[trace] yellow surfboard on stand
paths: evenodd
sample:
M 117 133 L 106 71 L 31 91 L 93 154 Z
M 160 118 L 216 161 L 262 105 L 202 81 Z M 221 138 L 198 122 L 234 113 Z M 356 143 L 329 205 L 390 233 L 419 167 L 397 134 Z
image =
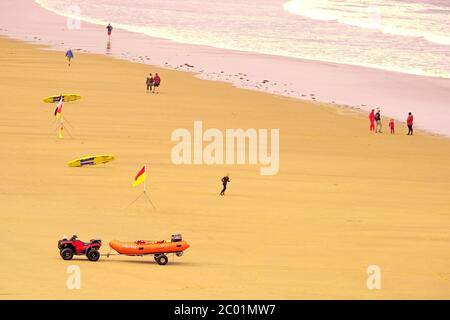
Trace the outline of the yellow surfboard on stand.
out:
M 100 164 L 104 164 L 114 160 L 116 158 L 112 155 L 95 155 L 91 156 L 87 156 L 69 161 L 68 164 L 69 167 L 80 167 L 96 165 Z
M 77 94 L 63 94 L 63 100 L 64 102 L 68 102 L 75 101 L 81 99 L 81 95 Z M 56 95 L 52 96 L 44 97 L 43 102 L 48 103 L 54 103 L 59 102 L 60 96 L 62 95 Z

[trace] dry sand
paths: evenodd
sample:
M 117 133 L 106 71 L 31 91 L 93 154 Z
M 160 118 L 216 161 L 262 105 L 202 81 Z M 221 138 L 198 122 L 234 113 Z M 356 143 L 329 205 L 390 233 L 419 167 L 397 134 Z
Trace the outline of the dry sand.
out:
M 406 136 L 403 125 L 398 125 L 398 135 L 370 134 L 365 116 L 335 107 L 308 103 L 234 88 L 227 84 L 199 80 L 187 73 L 164 70 L 95 55 L 77 54 L 72 67 L 68 68 L 61 52 L 41 50 L 31 45 L 0 38 L 0 184 L 1 240 L 0 299 L 47 298 L 229 299 L 374 298 L 450 298 L 450 139 L 418 133 L 413 137 Z M 192 128 L 193 120 L 202 120 L 205 128 L 280 128 L 280 174 L 273 176 L 260 176 L 259 166 L 175 166 L 170 159 L 170 133 L 177 128 Z M 84 241 L 100 235 L 104 242 L 103 253 L 107 253 L 109 240 L 165 239 L 179 231 L 192 246 L 186 254 L 165 266 L 157 266 L 151 257 L 102 257 L 98 263 L 89 262 L 82 256 L 68 263 L 60 258 L 56 245 L 60 236 L 76 234 Z M 63 140 L 59 142 L 53 123 L 53 105 L 42 103 L 42 97 L 61 92 L 82 94 L 82 100 L 64 105 L 64 114 L 71 125 Z M 150 164 L 149 188 L 158 211 L 154 213 L 144 200 L 131 207 L 125 208 L 140 192 L 131 188 L 131 180 L 144 162 Z M 85 168 L 68 168 L 66 162 L 86 154 L 115 154 L 117 160 L 104 166 Z M 147 95 L 144 78 L 148 72 L 161 72 L 163 83 L 160 95 Z M 366 268 L 370 265 L 379 265 L 382 273 L 382 290 L 368 290 Z M 81 266 L 81 290 L 66 289 L 67 267 L 72 264 Z M 230 171 L 231 181 L 226 197 L 219 197 L 220 177 Z

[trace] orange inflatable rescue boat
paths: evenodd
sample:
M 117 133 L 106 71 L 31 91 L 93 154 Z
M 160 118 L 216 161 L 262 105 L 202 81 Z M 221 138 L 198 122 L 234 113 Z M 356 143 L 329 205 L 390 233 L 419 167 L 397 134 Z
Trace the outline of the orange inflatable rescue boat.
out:
M 132 242 L 126 242 L 118 240 L 113 240 L 109 242 L 110 248 L 118 252 L 119 254 L 135 256 L 154 255 L 154 259 L 158 264 L 163 265 L 167 264 L 168 260 L 166 254 L 170 253 L 174 253 L 178 256 L 182 256 L 184 251 L 189 248 L 189 244 L 185 241 L 183 241 L 180 234 L 174 234 L 169 241 L 163 240 L 159 241 L 149 240 L 139 240 Z

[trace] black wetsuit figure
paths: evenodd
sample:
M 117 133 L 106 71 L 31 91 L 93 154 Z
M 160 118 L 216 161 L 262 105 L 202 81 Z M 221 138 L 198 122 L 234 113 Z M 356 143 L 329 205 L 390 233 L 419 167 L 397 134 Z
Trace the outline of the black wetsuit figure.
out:
M 223 184 L 223 188 L 221 192 L 220 193 L 220 194 L 222 197 L 225 193 L 228 181 L 229 183 L 230 181 L 230 180 L 228 176 L 226 176 L 221 179 L 221 180 Z

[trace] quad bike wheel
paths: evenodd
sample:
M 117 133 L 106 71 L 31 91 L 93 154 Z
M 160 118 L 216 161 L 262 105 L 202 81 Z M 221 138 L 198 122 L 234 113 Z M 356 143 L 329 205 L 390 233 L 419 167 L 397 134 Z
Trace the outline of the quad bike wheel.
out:
M 89 261 L 93 261 L 94 262 L 99 260 L 100 256 L 100 254 L 98 250 L 92 249 L 91 251 L 90 249 L 86 255 Z
M 168 257 L 166 255 L 162 254 L 163 255 L 160 255 L 156 257 L 155 258 L 156 262 L 160 265 L 166 265 L 168 262 Z
M 65 248 L 61 250 L 60 249 L 60 254 L 63 260 L 71 260 L 73 257 L 74 253 L 72 249 L 70 248 Z

